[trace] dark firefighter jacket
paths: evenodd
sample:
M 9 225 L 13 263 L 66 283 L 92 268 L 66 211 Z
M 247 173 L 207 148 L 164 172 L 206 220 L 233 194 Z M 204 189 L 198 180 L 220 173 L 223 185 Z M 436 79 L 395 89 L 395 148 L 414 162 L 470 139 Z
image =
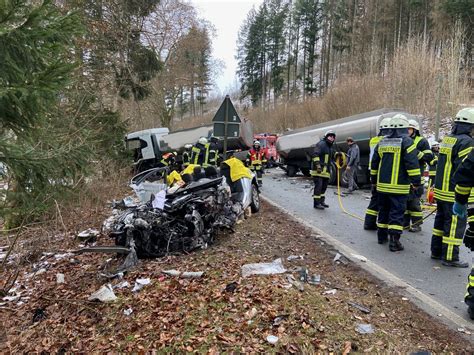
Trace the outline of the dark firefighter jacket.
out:
M 433 151 L 433 158 L 429 163 L 429 176 L 431 177 L 435 177 L 436 175 L 436 170 L 438 159 L 438 157 L 439 153 Z
M 320 177 L 329 178 L 330 176 L 330 167 L 333 161 L 334 157 L 334 151 L 331 144 L 324 139 L 321 139 L 316 145 L 313 151 L 312 158 L 312 165 L 311 176 L 316 176 Z M 320 170 L 320 172 L 317 171 Z
M 247 164 L 251 167 L 260 167 L 263 165 L 262 164 L 266 163 L 265 150 L 261 148 L 259 149 L 251 148 L 248 153 L 246 158 Z
M 417 154 L 417 151 L 412 139 L 407 136 L 402 130 L 394 130 L 391 135 L 383 138 L 376 147 L 371 163 L 371 182 L 376 185 L 377 191 L 383 193 L 401 195 L 409 194 L 410 189 L 410 184 L 419 185 L 421 180 L 420 171 Z
M 430 147 L 429 143 L 425 138 L 418 135 L 413 139 L 413 140 L 417 150 L 418 150 L 417 155 L 419 162 L 421 175 L 423 175 L 425 168 L 426 164 L 428 164 L 432 161 L 434 157 Z
M 204 145 L 200 143 L 198 143 L 192 148 L 191 163 L 192 164 L 199 165 L 203 167 L 205 167 L 209 166 L 209 161 L 210 145 L 208 144 Z
M 184 151 L 182 155 L 183 165 L 185 167 L 189 166 L 191 162 L 191 151 Z
M 471 149 L 469 155 L 464 159 L 459 167 L 455 173 L 453 177 L 455 184 L 455 200 L 462 204 L 470 203 L 474 203 L 474 149 Z
M 473 140 L 470 136 L 471 124 L 457 123 L 454 126 L 452 133 L 444 137 L 440 145 L 436 174 L 434 193 L 434 197 L 438 200 L 448 202 L 454 202 L 455 198 L 455 186 L 453 178 L 453 175 L 459 166 L 461 162 L 471 151 L 473 144 Z
M 219 152 L 218 146 L 216 143 L 210 142 L 209 144 L 208 142 L 209 150 L 209 162 L 208 160 L 209 165 L 216 166 L 217 166 L 218 162 Z

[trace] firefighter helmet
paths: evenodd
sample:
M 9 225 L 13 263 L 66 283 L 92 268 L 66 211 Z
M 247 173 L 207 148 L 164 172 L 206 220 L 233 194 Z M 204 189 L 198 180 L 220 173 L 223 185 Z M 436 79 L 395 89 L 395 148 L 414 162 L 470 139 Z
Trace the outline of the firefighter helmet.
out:
M 410 119 L 409 122 L 409 128 L 412 128 L 418 131 L 420 130 L 420 126 L 418 122 L 419 121 L 413 120 L 415 119 Z
M 201 137 L 200 139 L 199 137 L 198 143 L 204 145 L 208 143 L 208 139 L 205 137 Z
M 390 123 L 391 119 L 390 117 L 386 117 L 381 120 L 379 125 L 379 129 L 389 129 L 390 127 Z
M 430 143 L 431 148 L 438 146 L 437 147 L 441 146 L 439 145 L 441 144 L 437 141 L 431 141 L 431 145 Z
M 390 123 L 390 128 L 394 129 L 403 128 L 408 128 L 409 126 L 409 121 L 405 115 L 401 114 L 397 114 L 391 118 Z
M 260 144 L 261 144 L 259 140 L 254 140 L 253 145 L 255 146 L 256 145 L 260 146 Z
M 324 136 L 324 138 L 326 138 L 331 135 L 335 137 L 336 137 L 336 134 L 334 130 L 330 130 L 326 131 L 326 132 Z
M 456 115 L 455 119 L 453 120 L 456 122 L 472 124 L 474 124 L 474 107 L 468 107 L 470 108 L 465 108 L 460 110 Z
M 190 144 L 185 144 L 184 148 L 186 149 L 184 150 L 188 150 L 192 149 L 192 146 L 194 145 Z

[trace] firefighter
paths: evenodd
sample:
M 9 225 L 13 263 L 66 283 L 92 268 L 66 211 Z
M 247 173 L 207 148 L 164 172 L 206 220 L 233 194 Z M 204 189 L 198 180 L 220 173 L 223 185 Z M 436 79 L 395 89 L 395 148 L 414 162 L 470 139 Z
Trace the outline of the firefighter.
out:
M 158 167 L 167 167 L 171 170 L 173 169 L 176 163 L 176 159 L 177 153 L 175 152 L 169 152 L 171 153 L 166 153 L 162 155 L 162 158 L 158 164 Z
M 334 160 L 332 147 L 334 143 L 336 136 L 335 132 L 332 130 L 328 130 L 323 137 L 315 146 L 312 156 L 312 166 L 311 175 L 313 178 L 314 183 L 313 204 L 313 208 L 322 210 L 329 207 L 325 202 L 325 192 L 327 188 L 330 176 L 330 167 Z
M 378 198 L 376 188 L 375 190 L 374 185 L 371 190 L 371 198 L 365 215 L 364 226 L 364 230 L 377 230 L 377 226 L 378 204 L 377 202 Z M 375 148 L 384 136 L 390 134 L 390 117 L 385 117 L 380 121 L 379 128 L 379 134 L 371 138 L 369 142 L 370 151 L 369 162 L 369 171 L 370 169 L 370 165 Z
M 265 150 L 261 148 L 259 139 L 253 142 L 253 146 L 248 152 L 246 160 L 246 165 L 250 167 L 250 169 L 256 173 L 257 177 L 258 186 L 262 186 L 262 179 L 263 167 L 266 162 Z
M 192 147 L 191 164 L 197 165 L 201 167 L 205 168 L 210 165 L 209 164 L 209 150 L 210 146 L 208 143 L 208 139 L 204 137 L 201 137 L 196 144 Z
M 183 170 L 190 165 L 191 161 L 192 149 L 193 145 L 191 144 L 186 144 L 184 147 L 185 150 L 184 151 L 182 155 L 183 165 Z
M 219 166 L 218 165 L 219 155 L 218 138 L 213 136 L 211 136 L 208 143 L 209 147 L 209 165 L 215 167 Z
M 429 163 L 429 184 L 428 184 L 430 189 L 434 186 L 434 182 L 436 174 L 436 168 L 438 160 L 439 150 L 439 146 L 440 146 L 439 142 L 435 141 L 434 141 L 432 142 L 431 143 L 431 150 L 433 154 L 433 158 Z
M 465 220 L 457 216 L 453 216 L 452 210 L 455 199 L 455 185 L 453 179 L 453 175 L 459 166 L 462 160 L 470 153 L 473 144 L 472 133 L 474 126 L 474 108 L 466 108 L 459 111 L 456 115 L 451 133 L 443 138 L 440 147 L 436 172 L 436 176 L 434 190 L 434 196 L 437 202 L 437 212 L 435 218 L 431 242 L 431 258 L 434 259 L 442 260 L 443 265 L 464 268 L 468 267 L 468 263 L 459 260 L 459 247 L 462 243 L 462 237 L 465 225 Z
M 420 184 L 417 190 L 412 189 L 408 198 L 406 211 L 404 217 L 404 227 L 411 232 L 420 232 L 423 221 L 423 216 L 421 202 L 421 197 L 423 194 L 423 184 Z M 426 165 L 430 163 L 433 159 L 433 154 L 427 140 L 420 135 L 420 127 L 418 122 L 410 118 L 408 132 L 414 143 L 417 150 L 417 155 L 420 167 L 420 175 L 423 176 Z
M 453 206 L 453 214 L 460 218 L 465 218 L 467 213 L 468 227 L 465 232 L 464 237 L 464 245 L 474 252 L 474 168 L 474 149 L 472 149 L 467 158 L 463 161 L 454 175 L 455 187 L 455 202 Z M 467 289 L 464 300 L 468 307 L 468 312 L 471 319 L 474 319 L 474 266 L 473 264 L 468 280 Z
M 393 252 L 404 250 L 404 248 L 400 242 L 400 238 L 403 231 L 403 218 L 409 193 L 411 188 L 417 189 L 421 182 L 420 169 L 417 156 L 417 151 L 412 139 L 408 137 L 408 132 L 409 122 L 405 115 L 401 114 L 397 114 L 390 121 L 390 135 L 386 136 L 380 141 L 376 147 L 372 158 L 370 171 L 371 177 L 371 183 L 375 185 L 378 195 L 378 204 L 379 208 L 377 226 L 378 243 L 383 244 L 390 238 L 389 250 Z

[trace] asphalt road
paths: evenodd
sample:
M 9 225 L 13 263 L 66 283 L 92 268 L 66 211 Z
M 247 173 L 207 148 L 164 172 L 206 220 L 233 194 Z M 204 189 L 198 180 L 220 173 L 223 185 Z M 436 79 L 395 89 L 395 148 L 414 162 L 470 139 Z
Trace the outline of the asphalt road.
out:
M 433 225 L 433 215 L 425 220 L 420 233 L 404 233 L 402 240 L 405 250 L 397 253 L 389 252 L 387 244 L 381 246 L 377 243 L 375 231 L 365 231 L 361 221 L 342 212 L 337 201 L 336 188 L 330 186 L 326 194 L 326 202 L 330 205 L 330 209 L 316 210 L 312 207 L 312 180 L 304 177 L 287 178 L 283 171 L 277 168 L 265 171 L 263 184 L 262 195 L 277 204 L 284 207 L 287 211 L 337 239 L 357 252 L 425 294 L 431 297 L 464 319 L 469 320 L 467 313 L 467 308 L 463 300 L 467 279 L 470 269 L 461 269 L 442 266 L 440 261 L 430 259 L 430 251 L 431 229 Z M 370 194 L 368 190 L 358 190 L 353 194 L 343 198 L 343 204 L 347 211 L 363 218 Z M 461 259 L 471 262 L 470 252 L 462 245 L 460 255 Z

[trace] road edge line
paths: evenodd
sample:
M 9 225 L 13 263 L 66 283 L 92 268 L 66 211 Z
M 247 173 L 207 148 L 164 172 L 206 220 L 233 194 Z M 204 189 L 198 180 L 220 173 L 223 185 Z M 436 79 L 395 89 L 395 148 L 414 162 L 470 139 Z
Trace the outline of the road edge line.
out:
M 352 254 L 359 254 L 359 253 L 334 237 L 318 228 L 301 218 L 293 215 L 289 210 L 265 196 L 261 194 L 260 197 L 269 204 L 281 210 L 292 219 L 319 234 L 323 240 L 337 249 L 347 258 L 382 281 L 386 282 L 392 286 L 399 287 L 422 303 L 419 307 L 424 310 L 432 317 L 438 319 L 449 322 L 443 322 L 455 330 L 452 326 L 461 327 L 472 332 L 474 325 L 452 311 L 448 308 L 437 301 L 430 296 L 412 286 L 381 266 L 369 260 L 363 262 L 358 259 L 353 257 Z M 435 312 L 430 312 L 426 309 L 432 309 Z M 438 314 L 442 314 L 443 317 L 437 317 Z M 472 337 L 468 334 L 462 333 L 468 337 Z

